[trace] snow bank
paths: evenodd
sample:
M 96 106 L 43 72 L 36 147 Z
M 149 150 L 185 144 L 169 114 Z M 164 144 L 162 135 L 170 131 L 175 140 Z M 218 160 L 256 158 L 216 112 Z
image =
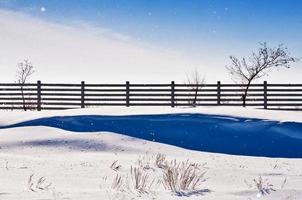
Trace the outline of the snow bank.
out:
M 2 124 L 8 124 L 8 125 L 1 128 L 6 128 L 28 126 L 46 126 L 53 127 L 75 132 L 94 132 L 105 131 L 112 132 L 148 140 L 177 146 L 193 150 L 221 153 L 239 155 L 296 158 L 302 158 L 302 131 L 301 114 L 297 112 L 291 112 L 292 116 L 284 115 L 290 112 L 276 111 L 268 111 L 251 109 L 217 108 L 177 109 L 166 108 L 161 110 L 157 109 L 148 110 L 148 109 L 127 108 L 117 109 L 107 108 L 105 109 L 91 109 L 64 111 L 60 113 L 54 112 L 45 112 L 39 113 L 35 112 L 25 120 L 25 113 L 22 113 L 22 118 L 16 119 L 9 117 L 5 119 L 2 118 Z M 10 124 L 8 118 L 13 119 Z

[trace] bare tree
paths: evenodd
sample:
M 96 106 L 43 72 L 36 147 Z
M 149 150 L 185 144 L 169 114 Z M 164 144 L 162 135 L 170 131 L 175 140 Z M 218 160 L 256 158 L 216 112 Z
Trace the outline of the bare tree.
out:
M 188 76 L 187 77 L 186 85 L 187 83 L 191 89 L 192 89 L 194 93 L 194 97 L 192 101 L 191 100 L 189 101 L 192 105 L 194 108 L 197 104 L 197 101 L 198 93 L 201 89 L 205 83 L 205 78 L 201 76 L 197 70 L 196 70 Z
M 242 96 L 243 107 L 245 107 L 248 90 L 252 82 L 253 81 L 267 75 L 270 70 L 274 68 L 279 68 L 281 67 L 290 68 L 290 63 L 298 61 L 295 57 L 291 57 L 286 47 L 281 44 L 276 47 L 277 48 L 272 48 L 268 47 L 266 43 L 260 43 L 260 47 L 256 53 L 252 53 L 252 55 L 246 59 L 247 58 L 242 58 L 241 60 L 234 56 L 230 56 L 231 61 L 231 65 L 226 67 L 229 73 L 234 81 L 243 84 L 244 92 Z
M 31 75 L 35 72 L 34 68 L 32 64 L 29 60 L 25 59 L 25 60 L 17 64 L 16 79 L 17 83 L 19 83 L 20 84 L 22 100 L 22 105 L 25 112 L 27 109 L 27 107 L 24 94 L 24 86 Z

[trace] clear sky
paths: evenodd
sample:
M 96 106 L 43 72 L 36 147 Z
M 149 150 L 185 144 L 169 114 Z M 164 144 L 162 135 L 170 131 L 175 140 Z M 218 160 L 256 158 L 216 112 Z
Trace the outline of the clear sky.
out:
M 251 50 L 257 48 L 259 42 L 267 42 L 273 46 L 282 43 L 288 47 L 294 56 L 302 57 L 302 0 L 0 0 L 0 8 L 13 11 L 25 13 L 42 19 L 48 21 L 65 24 L 88 24 L 92 26 L 113 30 L 134 40 L 152 44 L 185 53 L 198 58 L 207 55 L 222 60 L 227 60 L 228 55 L 248 55 Z
M 140 39 L 163 44 L 163 45 L 184 46 L 190 47 L 200 45 L 205 41 L 219 42 L 230 43 L 234 41 L 247 43 L 252 42 L 270 41 L 281 43 L 288 43 L 294 47 L 294 43 L 302 43 L 302 0 L 25 0 L 2 0 L 2 6 L 13 10 L 26 12 L 30 14 L 59 22 L 67 22 L 85 21 L 95 25 L 100 25 L 131 36 L 136 39 Z M 41 7 L 45 7 L 45 12 L 41 12 Z

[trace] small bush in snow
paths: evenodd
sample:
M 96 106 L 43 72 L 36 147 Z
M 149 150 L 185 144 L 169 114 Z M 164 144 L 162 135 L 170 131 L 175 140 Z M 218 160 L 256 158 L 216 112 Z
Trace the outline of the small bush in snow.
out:
M 267 180 L 269 179 L 263 179 L 260 175 L 259 178 L 253 180 L 255 184 L 256 188 L 259 192 L 257 195 L 257 196 L 261 196 L 269 194 L 273 191 L 277 191 L 273 188 L 273 185 Z
M 44 177 L 43 176 L 35 180 L 34 178 L 34 174 L 31 174 L 28 181 L 28 189 L 34 192 L 38 190 L 45 190 L 49 189 L 49 188 L 51 185 L 51 183 L 47 183 L 47 179 Z
M 183 162 L 178 162 L 175 160 L 169 163 L 166 163 L 166 167 L 163 170 L 163 180 L 162 182 L 165 188 L 177 194 L 177 195 L 184 196 L 188 194 L 188 193 L 197 192 L 202 190 L 201 184 L 207 180 L 204 178 L 205 172 L 201 171 L 195 163 L 190 163 L 189 161 Z
M 148 173 L 144 171 L 144 169 L 140 167 L 132 167 L 131 165 L 130 174 L 130 180 L 128 180 L 128 182 L 130 181 L 129 186 L 136 190 L 140 193 L 148 193 L 150 190 L 152 186 L 154 181 L 150 181 L 150 178 Z
M 122 176 L 120 174 L 116 174 L 115 178 L 114 178 L 112 183 L 111 188 L 118 191 L 122 191 L 123 189 L 124 180 Z

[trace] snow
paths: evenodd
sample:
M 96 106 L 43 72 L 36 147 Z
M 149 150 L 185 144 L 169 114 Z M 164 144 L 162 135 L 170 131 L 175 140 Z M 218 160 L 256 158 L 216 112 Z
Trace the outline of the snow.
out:
M 132 107 L 128 108 L 115 108 L 85 109 L 58 111 L 26 112 L 16 111 L 0 111 L 0 126 L 13 125 L 17 123 L 25 123 L 37 119 L 40 124 L 30 125 L 0 129 L 0 199 L 120 199 L 220 199 L 224 200 L 251 199 L 272 199 L 277 200 L 302 198 L 302 158 L 274 158 L 232 155 L 190 150 L 171 145 L 146 140 L 106 131 L 95 130 L 91 132 L 85 125 L 85 119 L 78 117 L 93 117 L 94 122 L 99 117 L 113 117 L 113 119 L 131 119 L 131 117 L 146 117 L 181 116 L 183 120 L 198 115 L 199 120 L 212 118 L 217 122 L 235 123 L 246 121 L 288 123 L 300 124 L 302 116 L 299 112 L 270 111 L 240 108 L 142 108 Z M 154 165 L 154 156 L 158 153 L 166 154 L 168 160 L 187 161 L 199 163 L 201 170 L 206 171 L 206 180 L 202 185 L 204 192 L 194 194 L 184 197 L 180 197 L 165 189 L 161 183 L 154 184 L 147 194 L 141 194 L 132 188 L 126 189 L 122 193 L 111 188 L 112 182 L 116 174 L 129 175 L 130 168 L 139 165 L 138 159 L 148 162 L 149 168 L 144 169 L 154 178 L 162 180 L 161 169 Z M 60 116 L 64 123 L 73 122 L 74 127 L 83 127 L 81 131 L 72 131 L 56 127 L 45 126 L 39 119 L 43 118 L 53 125 L 56 118 Z M 258 179 L 260 176 L 267 180 L 276 189 L 269 194 L 259 196 L 259 192 L 256 188 L 253 179 Z M 42 190 L 35 187 L 40 177 L 46 177 L 42 187 L 49 185 L 46 189 Z M 115 160 L 122 168 L 116 171 L 109 167 Z M 301 136 L 300 128 L 296 133 Z M 296 137 L 297 142 L 302 138 Z M 255 126 L 249 126 L 251 130 Z

